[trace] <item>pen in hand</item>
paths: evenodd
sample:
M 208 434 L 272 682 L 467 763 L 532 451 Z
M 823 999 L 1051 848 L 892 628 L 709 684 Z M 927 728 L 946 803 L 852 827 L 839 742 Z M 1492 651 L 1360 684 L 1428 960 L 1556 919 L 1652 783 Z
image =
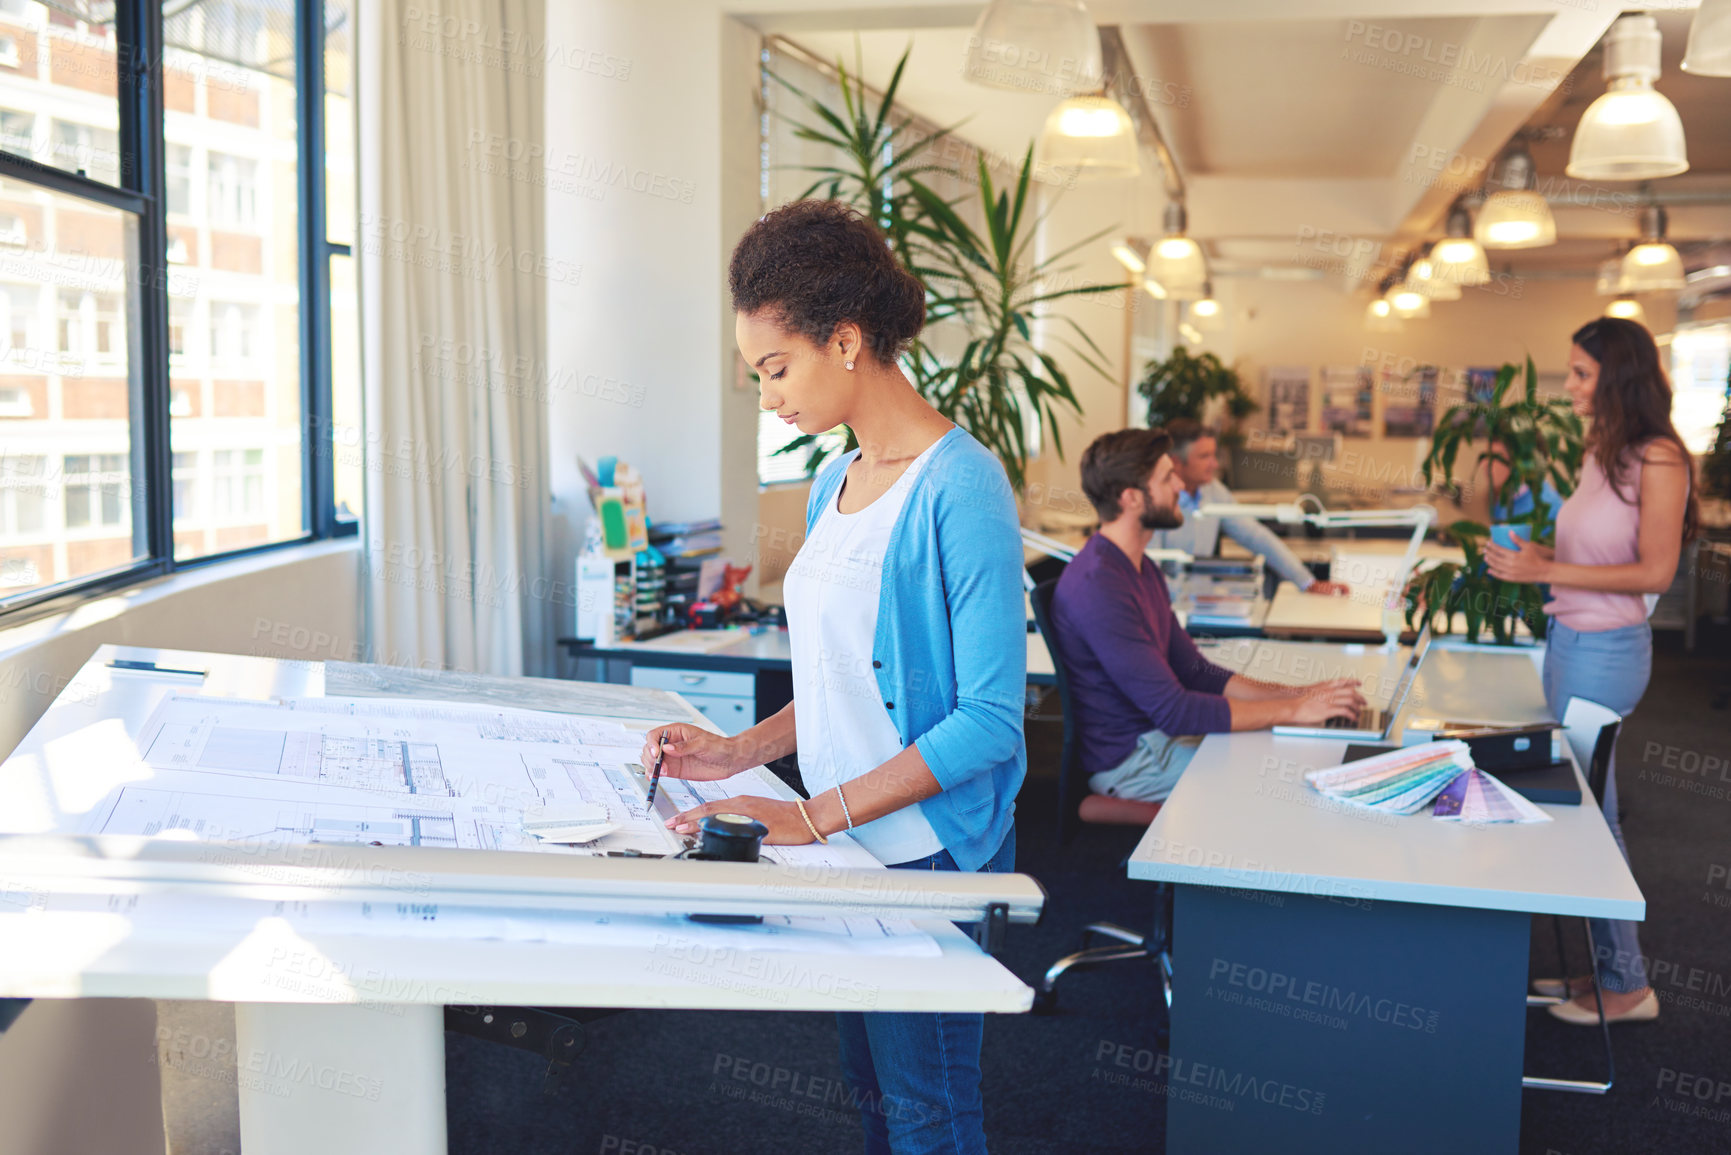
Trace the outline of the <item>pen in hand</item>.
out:
M 657 739 L 657 756 L 653 767 L 649 789 L 646 801 L 646 814 L 652 811 L 654 799 L 663 767 L 665 756 L 665 731 Z

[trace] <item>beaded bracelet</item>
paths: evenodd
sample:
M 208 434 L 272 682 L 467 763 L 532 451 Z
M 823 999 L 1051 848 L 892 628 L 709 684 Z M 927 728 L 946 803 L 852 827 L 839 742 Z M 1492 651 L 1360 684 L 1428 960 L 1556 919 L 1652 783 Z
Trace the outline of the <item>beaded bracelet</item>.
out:
M 827 845 L 827 838 L 819 832 L 806 810 L 804 800 L 796 800 L 796 804 L 801 815 L 813 836 L 818 843 Z

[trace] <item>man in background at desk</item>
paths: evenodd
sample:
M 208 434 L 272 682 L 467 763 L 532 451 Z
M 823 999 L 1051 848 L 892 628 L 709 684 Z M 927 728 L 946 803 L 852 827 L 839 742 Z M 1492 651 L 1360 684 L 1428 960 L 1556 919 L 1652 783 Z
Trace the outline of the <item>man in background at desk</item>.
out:
M 1182 485 L 1170 449 L 1171 439 L 1161 430 L 1129 429 L 1103 435 L 1090 445 L 1081 462 L 1081 485 L 1103 523 L 1063 571 L 1051 601 L 1055 637 L 1048 639 L 1070 682 L 1081 764 L 1094 792 L 1142 802 L 1162 802 L 1170 793 L 1206 733 L 1260 729 L 1288 721 L 1319 725 L 1334 717 L 1356 717 L 1364 702 L 1356 679 L 1340 679 L 1303 686 L 1276 685 L 1232 673 L 1206 660 L 1174 617 L 1162 573 L 1144 554 L 1155 531 L 1184 523 L 1177 502 Z
M 1216 433 L 1194 420 L 1182 418 L 1170 422 L 1164 429 L 1172 441 L 1172 453 L 1182 488 L 1177 504 L 1184 516 L 1184 524 L 1153 534 L 1154 547 L 1182 550 L 1199 559 L 1215 556 L 1221 532 L 1255 554 L 1262 555 L 1282 579 L 1293 582 L 1300 590 L 1314 594 L 1342 596 L 1350 592 L 1345 584 L 1316 580 L 1306 566 L 1279 537 L 1253 517 L 1218 518 L 1201 516 L 1196 512 L 1202 504 L 1235 502 L 1232 492 L 1218 480 L 1218 443 Z

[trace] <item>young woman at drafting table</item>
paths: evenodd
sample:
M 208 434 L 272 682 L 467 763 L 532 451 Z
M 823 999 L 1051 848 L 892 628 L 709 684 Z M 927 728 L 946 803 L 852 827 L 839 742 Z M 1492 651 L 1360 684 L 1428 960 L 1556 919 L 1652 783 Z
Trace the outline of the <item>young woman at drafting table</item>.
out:
M 897 356 L 924 324 L 924 293 L 865 216 L 834 202 L 803 201 L 760 218 L 740 242 L 729 265 L 738 348 L 760 376 L 760 404 L 806 435 L 848 425 L 861 447 L 825 468 L 810 489 L 806 540 L 783 580 L 795 688 L 790 706 L 732 739 L 679 723 L 649 732 L 643 765 L 665 750 L 664 774 L 687 779 L 718 779 L 798 750 L 809 802 L 738 797 L 686 811 L 668 824 L 687 833 L 709 812 L 743 812 L 766 824 L 770 844 L 804 844 L 846 829 L 882 862 L 902 869 L 1010 871 L 1014 860 L 1013 803 L 1026 769 L 1022 722 L 1026 651 L 1022 548 L 1012 491 L 997 459 L 923 400 L 897 366 Z M 842 1066 L 861 1100 L 868 1152 L 985 1152 L 979 1069 L 984 1016 L 976 1014 L 843 1014 L 839 1015 Z

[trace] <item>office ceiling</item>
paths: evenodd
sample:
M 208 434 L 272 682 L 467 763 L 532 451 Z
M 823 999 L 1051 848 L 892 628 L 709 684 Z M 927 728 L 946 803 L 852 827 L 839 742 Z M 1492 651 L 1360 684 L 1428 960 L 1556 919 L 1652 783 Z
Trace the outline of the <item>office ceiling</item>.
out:
M 1533 145 L 1540 178 L 1581 203 L 1556 206 L 1560 243 L 1511 256 L 1521 268 L 1584 271 L 1637 232 L 1635 185 L 1578 190 L 1563 178 L 1569 136 L 1588 103 L 1603 90 L 1597 44 L 1618 13 L 1613 5 L 1577 6 L 1546 0 L 1482 0 L 1469 6 L 1448 0 L 1335 0 L 1328 19 L 1292 20 L 1290 4 L 1172 0 L 1157 6 L 1107 0 L 1090 6 L 1103 24 L 1116 22 L 1151 108 L 1184 174 L 1192 233 L 1204 241 L 1219 275 L 1303 276 L 1306 255 L 1295 251 L 1295 236 L 1330 232 L 1374 239 L 1384 260 L 1439 234 L 1453 197 L 1479 183 L 1484 169 L 1518 128 L 1552 126 L 1556 138 Z M 961 77 L 971 13 L 957 9 L 951 27 L 790 30 L 789 38 L 825 58 L 857 59 L 869 84 L 885 84 L 899 54 L 911 44 L 914 53 L 902 85 L 902 103 L 938 124 L 965 121 L 960 134 L 995 154 L 1017 157 L 1038 134 L 1054 100 L 977 87 Z M 1731 80 L 1691 76 L 1678 70 L 1692 10 L 1657 11 L 1665 43 L 1662 90 L 1680 109 L 1688 135 L 1692 172 L 1653 184 L 1656 192 L 1690 201 L 1671 207 L 1671 237 L 1681 242 L 1731 236 Z M 1158 217 L 1159 181 L 1144 177 L 1127 196 L 1156 202 L 1134 210 L 1137 228 Z

